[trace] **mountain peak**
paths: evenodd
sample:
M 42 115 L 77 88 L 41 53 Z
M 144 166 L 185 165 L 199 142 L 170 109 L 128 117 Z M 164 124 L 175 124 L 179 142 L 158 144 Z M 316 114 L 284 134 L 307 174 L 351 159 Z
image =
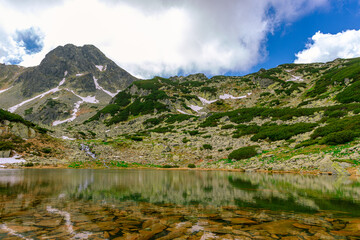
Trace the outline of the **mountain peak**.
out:
M 76 46 L 72 44 L 65 44 L 67 45 L 57 47 L 48 53 L 38 66 L 30 69 L 21 74 L 17 81 L 23 84 L 22 88 L 24 97 L 29 97 L 42 92 L 48 90 L 57 86 L 64 76 L 65 71 L 68 76 L 91 73 L 95 77 L 110 91 L 116 91 L 127 86 L 136 79 L 123 69 L 118 66 L 111 60 L 104 55 L 98 48 L 93 45 Z

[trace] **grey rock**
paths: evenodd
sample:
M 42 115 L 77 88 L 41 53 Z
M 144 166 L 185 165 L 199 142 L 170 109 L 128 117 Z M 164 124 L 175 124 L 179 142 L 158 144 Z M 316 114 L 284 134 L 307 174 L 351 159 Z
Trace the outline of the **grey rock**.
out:
M 3 150 L 5 151 L 0 151 L 0 158 L 9 158 L 11 153 L 11 150 Z

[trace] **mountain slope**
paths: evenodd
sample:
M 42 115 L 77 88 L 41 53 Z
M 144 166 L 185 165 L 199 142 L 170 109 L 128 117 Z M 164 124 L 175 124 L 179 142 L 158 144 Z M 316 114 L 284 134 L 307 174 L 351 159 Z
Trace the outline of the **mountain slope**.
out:
M 112 158 L 116 156 L 125 161 L 148 161 L 154 164 L 171 163 L 175 165 L 184 165 L 191 162 L 203 167 L 227 166 L 231 167 L 277 169 L 290 169 L 303 167 L 312 170 L 320 168 L 324 171 L 336 172 L 338 164 L 332 161 L 342 161 L 341 165 L 356 164 L 359 155 L 351 149 L 360 149 L 359 141 L 360 133 L 359 117 L 360 109 L 358 91 L 360 80 L 360 59 L 339 59 L 328 63 L 302 64 L 285 64 L 273 69 L 264 70 L 241 77 L 216 76 L 209 79 L 201 74 L 166 79 L 158 77 L 148 80 L 136 81 L 112 99 L 111 103 L 74 130 L 86 133 L 92 130 L 95 134 L 84 134 L 91 138 L 109 139 L 107 147 L 95 144 L 94 149 L 98 148 L 97 152 L 106 152 L 103 158 Z M 251 159 L 243 161 L 220 160 L 219 159 Z M 120 143 L 120 151 L 116 150 Z
M 87 45 L 79 47 L 69 44 L 64 46 L 60 46 L 48 53 L 39 66 L 25 69 L 17 76 L 13 82 L 9 83 L 4 87 L 12 87 L 7 91 L 0 94 L 0 107 L 4 108 L 23 115 L 26 119 L 45 124 L 50 125 L 54 123 L 59 124 L 83 118 L 95 111 L 98 106 L 103 106 L 109 102 L 113 96 L 121 90 L 130 85 L 136 78 L 132 76 L 109 59 L 98 49 L 91 45 Z

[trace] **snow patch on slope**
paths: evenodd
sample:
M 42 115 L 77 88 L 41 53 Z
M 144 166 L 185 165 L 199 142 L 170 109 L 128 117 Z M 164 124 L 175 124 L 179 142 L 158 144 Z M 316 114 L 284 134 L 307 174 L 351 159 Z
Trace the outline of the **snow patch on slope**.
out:
M 198 112 L 203 109 L 203 107 L 192 105 L 189 106 L 193 111 Z
M 95 96 L 91 96 L 83 97 L 79 95 L 78 95 L 72 90 L 66 88 L 65 90 L 66 90 L 72 93 L 76 96 L 81 99 L 81 100 L 75 103 L 74 108 L 72 111 L 71 117 L 67 119 L 54 121 L 52 125 L 55 126 L 68 122 L 71 122 L 75 120 L 77 116 L 77 114 L 80 109 L 81 104 L 86 102 L 87 103 L 99 103 Z
M 98 79 L 97 79 L 94 77 L 93 77 L 96 88 L 97 89 L 102 91 L 109 95 L 109 96 L 114 97 L 121 91 L 119 90 L 115 93 L 111 93 L 111 92 L 106 90 L 98 84 Z
M 246 95 L 237 97 L 235 97 L 229 94 L 223 94 L 225 95 L 220 95 L 219 98 L 224 100 L 227 99 L 239 99 L 246 98 Z
M 10 87 L 6 89 L 0 90 L 0 94 L 6 91 L 7 91 L 13 87 L 13 86 Z
M 65 140 L 77 140 L 74 138 L 72 138 L 65 136 L 60 137 Z
M 303 77 L 299 76 L 292 75 L 292 76 L 288 81 L 287 79 L 287 83 L 289 81 L 303 81 L 305 80 L 301 78 Z
M 107 67 L 107 65 L 103 66 L 104 65 L 95 65 L 98 70 L 102 72 L 105 71 L 106 71 Z
M 179 109 L 176 110 L 182 114 L 189 115 L 191 115 Z
M 36 96 L 30 99 L 28 99 L 14 106 L 9 108 L 8 111 L 12 113 L 14 112 L 20 107 L 36 99 L 41 98 L 42 98 L 47 95 L 53 93 L 60 91 L 60 89 L 59 87 L 63 85 L 65 83 L 65 79 L 64 77 L 57 87 L 53 88 L 46 92 Z
M 215 102 L 219 100 L 218 99 L 214 100 L 208 100 L 204 98 L 198 96 L 199 100 L 201 101 L 203 105 L 210 104 Z
M 25 160 L 20 157 L 22 156 L 18 155 L 14 155 L 13 157 L 7 158 L 0 158 L 0 164 L 12 164 L 25 162 Z M 4 165 L 0 165 L 0 168 L 6 167 Z

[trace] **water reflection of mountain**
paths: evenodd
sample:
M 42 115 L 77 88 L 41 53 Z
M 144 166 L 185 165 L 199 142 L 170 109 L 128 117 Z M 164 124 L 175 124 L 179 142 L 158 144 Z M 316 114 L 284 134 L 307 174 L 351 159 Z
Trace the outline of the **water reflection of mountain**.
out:
M 30 169 L 21 171 L 4 171 L 0 179 L 0 189 L 2 195 L 15 196 L 19 194 L 29 194 L 54 198 L 61 196 L 68 199 L 98 201 L 113 203 L 121 201 L 144 201 L 154 203 L 171 203 L 184 205 L 193 204 L 212 205 L 216 206 L 233 205 L 279 210 L 287 210 L 305 212 L 311 212 L 321 210 L 333 210 L 350 212 L 360 216 L 360 198 L 360 184 L 358 180 L 352 180 L 348 178 L 339 178 L 328 176 L 278 175 L 256 174 L 214 171 L 170 171 L 148 170 L 34 170 Z

